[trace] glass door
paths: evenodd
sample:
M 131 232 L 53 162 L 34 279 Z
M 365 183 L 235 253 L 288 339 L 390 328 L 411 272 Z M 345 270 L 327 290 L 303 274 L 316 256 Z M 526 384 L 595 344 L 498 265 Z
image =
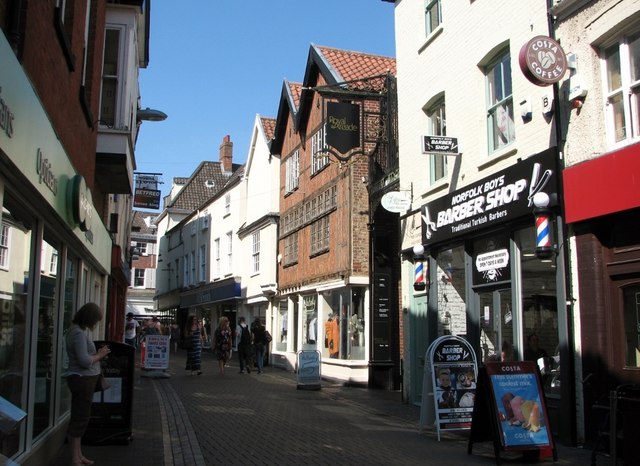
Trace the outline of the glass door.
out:
M 478 307 L 480 314 L 480 336 L 481 360 L 485 362 L 493 360 L 499 361 L 515 359 L 514 354 L 513 308 L 511 300 L 511 288 L 499 288 L 501 289 L 481 290 L 476 292 Z

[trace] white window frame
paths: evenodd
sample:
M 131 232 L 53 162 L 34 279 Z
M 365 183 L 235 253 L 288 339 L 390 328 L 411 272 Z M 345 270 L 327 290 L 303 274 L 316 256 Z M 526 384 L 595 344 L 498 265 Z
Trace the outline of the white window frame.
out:
M 321 152 L 328 148 L 326 144 L 326 122 L 320 128 L 312 137 L 311 162 L 311 174 L 312 176 L 319 172 L 329 164 L 329 156 L 327 152 Z
M 199 278 L 200 282 L 205 282 L 206 280 L 207 259 L 206 254 L 206 244 L 200 245 L 199 254 Z
M 225 215 L 229 215 L 231 212 L 231 195 L 230 193 L 226 193 L 225 196 Z
M 137 267 L 135 270 L 134 268 L 134 287 L 137 288 L 144 288 L 145 286 L 145 275 L 146 269 L 142 268 L 138 269 Z M 142 282 L 140 285 L 140 281 Z
M 220 276 L 222 272 L 221 267 L 221 249 L 220 238 L 216 238 L 214 241 L 214 247 L 215 257 L 216 269 L 215 267 L 216 276 L 218 277 Z
M 428 129 L 427 133 L 432 136 L 446 136 L 446 110 L 444 95 L 436 99 L 425 111 L 428 119 Z M 442 154 L 430 154 L 429 159 L 430 171 L 429 169 L 430 183 L 433 184 L 448 176 L 447 156 Z
M 9 248 L 11 244 L 11 228 L 6 224 L 2 223 L 0 226 L 0 269 L 8 270 L 10 265 L 10 259 Z
M 515 142 L 516 138 L 515 129 L 515 120 L 513 110 L 513 87 L 511 61 L 511 56 L 507 47 L 485 68 L 485 74 L 487 109 L 488 150 L 491 154 Z M 493 81 L 490 76 L 494 77 Z
M 441 0 L 425 0 L 425 32 L 427 36 L 431 35 L 438 27 L 442 22 L 442 17 Z
M 286 173 L 285 176 L 285 194 L 289 194 L 299 187 L 299 149 L 293 152 L 291 156 L 286 159 L 285 164 Z
M 230 231 L 226 233 L 227 241 L 227 274 L 231 274 L 233 270 L 233 233 Z
M 190 270 L 189 261 L 189 256 L 190 255 L 186 254 L 183 259 L 183 286 L 188 286 L 190 283 L 190 279 L 189 274 Z
M 104 61 L 101 81 L 100 112 L 99 124 L 101 125 L 120 129 L 122 125 L 121 123 L 122 117 L 120 109 L 122 108 L 123 83 L 125 82 L 124 75 L 124 50 L 126 43 L 126 29 L 123 25 L 107 24 L 105 28 L 105 52 L 102 57 L 106 57 L 106 52 L 107 42 L 106 40 L 107 32 L 112 31 L 118 32 L 117 69 L 115 74 L 107 74 L 104 70 Z M 103 116 L 103 107 L 105 96 L 105 81 L 115 81 L 115 95 L 112 100 L 114 106 L 112 118 Z
M 640 30 L 637 26 L 634 30 L 620 36 L 617 41 L 601 49 L 602 77 L 604 83 L 606 124 L 607 132 L 607 142 L 609 147 L 615 148 L 627 145 L 640 139 L 640 63 L 632 64 L 633 56 L 632 48 L 640 50 Z M 613 56 L 617 57 L 617 79 L 620 82 L 612 83 L 611 64 L 608 59 Z M 633 76 L 634 71 L 638 76 Z M 615 49 L 615 55 L 611 54 Z M 636 54 L 640 53 L 636 50 Z
M 260 231 L 257 231 L 252 234 L 252 271 L 255 275 L 260 272 Z

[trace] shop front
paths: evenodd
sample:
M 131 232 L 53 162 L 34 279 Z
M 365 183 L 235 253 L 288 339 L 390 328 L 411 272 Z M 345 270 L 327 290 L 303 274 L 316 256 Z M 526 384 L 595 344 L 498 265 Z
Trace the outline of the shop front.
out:
M 92 300 L 106 309 L 108 275 L 111 265 L 112 241 L 97 212 L 84 177 L 76 172 L 29 81 L 4 37 L 0 35 L 0 205 L 0 363 L 0 397 L 26 413 L 26 417 L 12 429 L 0 432 L 0 459 L 9 458 L 22 464 L 44 464 L 63 443 L 65 434 L 65 423 L 69 416 L 70 396 L 66 385 L 64 336 L 79 305 Z
M 420 377 L 426 347 L 441 335 L 455 335 L 465 338 L 475 349 L 480 364 L 492 360 L 535 360 L 542 373 L 555 435 L 570 435 L 574 417 L 571 367 L 572 353 L 567 324 L 569 311 L 566 302 L 562 223 L 557 201 L 559 195 L 557 151 L 553 148 L 519 161 L 514 165 L 440 198 L 435 199 L 422 207 L 422 246 L 425 251 L 424 264 L 429 284 L 425 291 L 411 291 L 412 303 L 422 305 L 413 311 L 411 338 L 422 332 L 414 326 L 419 323 L 428 337 L 419 345 L 412 341 L 415 355 L 410 362 L 412 374 Z M 420 264 L 421 257 L 414 257 L 413 262 Z M 417 401 L 417 394 L 414 388 L 412 397 Z
M 367 317 L 368 287 L 359 285 L 343 286 L 345 282 L 342 281 L 282 296 L 275 300 L 277 307 L 274 312 L 273 321 L 272 363 L 276 366 L 295 370 L 297 351 L 320 351 L 322 377 L 357 384 L 368 384 L 368 326 Z

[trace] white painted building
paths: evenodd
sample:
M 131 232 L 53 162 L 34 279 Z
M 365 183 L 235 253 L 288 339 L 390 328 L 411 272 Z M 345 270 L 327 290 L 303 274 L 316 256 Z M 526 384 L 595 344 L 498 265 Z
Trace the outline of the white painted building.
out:
M 557 115 L 553 85 L 541 86 L 526 78 L 531 68 L 521 68 L 519 57 L 524 46 L 537 47 L 534 37 L 546 44 L 552 33 L 547 15 L 547 0 L 498 1 L 438 0 L 396 0 L 395 12 L 400 168 L 400 190 L 412 193 L 412 208 L 402 216 L 403 258 L 402 302 L 405 310 L 405 398 L 415 403 L 433 403 L 432 397 L 424 397 L 423 376 L 428 345 L 441 335 L 451 334 L 465 337 L 475 349 L 479 364 L 507 353 L 509 359 L 525 359 L 529 335 L 536 334 L 549 355 L 562 362 L 549 368 L 544 380 L 552 428 L 566 441 L 572 441 L 575 422 L 572 359 L 573 344 L 567 324 L 568 316 L 561 208 L 557 203 L 562 162 L 557 140 Z M 536 240 L 532 195 L 541 190 L 551 196 L 553 244 L 548 247 L 549 256 L 542 260 L 535 256 Z M 424 291 L 414 291 L 414 263 L 421 259 L 411 252 L 416 245 L 424 248 L 428 285 Z M 452 138 L 454 155 L 443 155 L 441 148 L 425 149 L 425 136 Z M 540 67 L 552 74 L 561 63 L 562 54 L 544 49 L 546 61 Z M 498 265 L 486 265 L 489 254 L 500 258 Z

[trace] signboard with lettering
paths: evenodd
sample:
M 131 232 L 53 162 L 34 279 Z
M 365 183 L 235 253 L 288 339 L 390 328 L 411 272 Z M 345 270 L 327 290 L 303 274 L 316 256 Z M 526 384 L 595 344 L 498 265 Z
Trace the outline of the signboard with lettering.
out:
M 458 138 L 442 136 L 423 136 L 423 153 L 428 154 L 459 155 Z
M 531 215 L 533 211 L 533 196 L 539 192 L 544 192 L 551 197 L 556 197 L 558 188 L 557 149 L 554 147 L 520 161 L 512 166 L 445 196 L 436 199 L 422 206 L 422 244 L 427 245 L 461 236 L 480 229 L 489 228 L 526 215 Z
M 391 329 L 390 318 L 391 291 L 390 274 L 382 273 L 375 273 L 373 287 L 373 332 L 372 351 L 373 355 L 372 359 L 375 361 L 387 361 L 391 358 L 390 351 L 390 333 Z
M 538 86 L 547 86 L 559 82 L 565 74 L 568 68 L 566 55 L 559 43 L 550 37 L 546 36 L 536 36 L 531 39 L 522 46 L 519 55 L 519 63 L 521 70 L 527 79 Z
M 473 411 L 477 374 L 477 362 L 475 352 L 469 342 L 459 336 L 449 335 L 444 335 L 435 340 L 430 346 L 426 353 L 425 378 L 423 385 L 423 410 L 429 410 L 429 391 L 431 391 L 434 409 L 434 416 L 439 441 L 441 431 L 452 430 L 465 430 L 471 428 L 471 418 Z M 421 427 L 426 417 L 426 413 L 421 413 Z M 429 369 L 431 377 L 426 374 Z
M 327 102 L 326 144 L 345 154 L 350 150 L 360 146 L 360 109 L 359 105 L 346 102 Z
M 509 250 L 509 239 L 507 235 L 501 234 L 495 234 L 489 237 L 479 239 L 474 241 L 472 268 L 473 285 L 494 284 L 506 280 L 510 280 L 511 276 L 511 264 Z
M 160 207 L 161 192 L 158 188 L 159 179 L 157 175 L 147 175 L 137 174 L 135 182 L 134 203 L 134 208 L 159 209 Z
M 321 390 L 321 355 L 320 351 L 314 350 L 302 350 L 297 352 L 297 388 L 302 389 Z
M 480 441 L 492 439 L 494 443 L 494 451 L 498 457 L 501 450 L 538 450 L 547 452 L 557 459 L 557 454 L 551 432 L 544 394 L 536 363 L 531 361 L 515 361 L 511 362 L 487 362 L 479 374 L 468 452 L 471 453 L 473 443 Z

